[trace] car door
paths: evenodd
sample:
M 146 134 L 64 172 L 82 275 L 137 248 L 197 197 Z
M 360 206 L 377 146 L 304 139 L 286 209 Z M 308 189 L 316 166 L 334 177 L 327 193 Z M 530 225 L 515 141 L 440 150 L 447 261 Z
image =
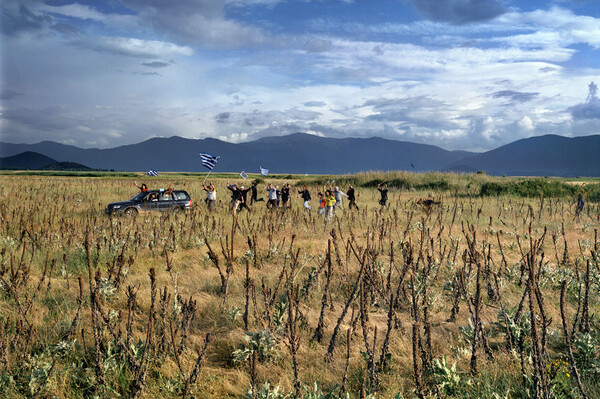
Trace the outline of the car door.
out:
M 159 197 L 157 192 L 149 192 L 142 200 L 140 206 L 143 211 L 146 211 L 159 210 Z
M 184 191 L 173 191 L 173 195 L 175 203 L 176 208 L 181 209 L 185 209 L 190 206 L 190 198 L 188 194 Z
M 162 211 L 167 211 L 173 208 L 174 202 L 172 193 L 168 191 L 164 191 L 159 194 L 159 210 Z

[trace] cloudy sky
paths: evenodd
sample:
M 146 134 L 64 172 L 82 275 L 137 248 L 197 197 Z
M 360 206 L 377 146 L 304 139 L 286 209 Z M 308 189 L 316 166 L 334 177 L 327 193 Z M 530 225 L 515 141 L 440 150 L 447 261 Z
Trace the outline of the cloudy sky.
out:
M 300 132 L 329 137 L 380 137 L 438 145 L 447 149 L 488 150 L 521 138 L 552 133 L 570 136 L 600 134 L 600 103 L 595 82 L 600 84 L 600 0 L 146 0 L 100 0 L 90 1 L 47 0 L 3 0 L 0 6 L 0 142 L 31 143 L 48 140 L 85 147 L 112 147 L 139 142 L 152 137 L 216 138 L 236 142 Z

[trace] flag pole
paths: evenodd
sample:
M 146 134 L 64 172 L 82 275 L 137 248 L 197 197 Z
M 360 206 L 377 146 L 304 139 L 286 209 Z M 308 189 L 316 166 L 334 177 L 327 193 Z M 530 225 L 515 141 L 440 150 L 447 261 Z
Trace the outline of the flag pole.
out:
M 205 182 L 208 177 L 212 171 L 212 170 L 211 168 L 205 177 L 204 182 L 203 180 L 202 184 L 203 186 Z

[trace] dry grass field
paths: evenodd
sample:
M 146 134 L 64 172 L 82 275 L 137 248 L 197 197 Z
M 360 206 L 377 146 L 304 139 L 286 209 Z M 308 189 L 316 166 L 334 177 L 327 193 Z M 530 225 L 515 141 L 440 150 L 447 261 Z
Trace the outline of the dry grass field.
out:
M 0 175 L 0 396 L 8 398 L 288 398 L 595 398 L 600 397 L 600 324 L 597 301 L 600 291 L 599 204 L 588 194 L 582 214 L 575 215 L 575 200 L 582 185 L 554 182 L 552 195 L 522 196 L 518 191 L 491 195 L 486 190 L 504 190 L 502 184 L 518 184 L 516 179 L 469 175 L 367 173 L 353 176 L 263 178 L 259 196 L 266 198 L 265 183 L 292 183 L 292 208 L 270 212 L 262 201 L 234 216 L 228 209 L 227 180 L 242 182 L 234 176 L 214 176 L 219 204 L 216 213 L 206 210 L 201 182 L 204 176 L 165 174 L 157 178 L 137 177 L 153 188 L 176 186 L 189 192 L 195 202 L 193 211 L 141 214 L 136 217 L 108 217 L 103 213 L 107 203 L 131 198 L 137 191 L 131 177 L 103 176 Z M 329 222 L 317 213 L 317 190 L 334 178 L 344 191 L 350 181 L 356 187 L 359 210 L 342 210 Z M 390 184 L 388 208 L 381 208 L 376 184 L 385 180 Z M 297 190 L 306 183 L 312 195 L 312 212 L 305 212 Z M 416 201 L 430 197 L 441 203 L 426 208 Z

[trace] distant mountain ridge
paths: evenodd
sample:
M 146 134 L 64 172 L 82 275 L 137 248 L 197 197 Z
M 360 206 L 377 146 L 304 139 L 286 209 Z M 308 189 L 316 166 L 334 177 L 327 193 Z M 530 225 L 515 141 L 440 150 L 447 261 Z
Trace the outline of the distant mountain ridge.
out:
M 587 176 L 600 176 L 600 135 L 587 136 L 571 138 L 555 135 L 545 135 L 519 140 L 490 151 L 465 158 L 451 165 L 446 169 L 461 172 L 483 170 L 488 174 L 495 175 L 526 176 L 559 176 L 564 177 Z
M 324 138 L 306 134 L 297 133 L 288 136 L 263 138 L 252 142 L 233 144 L 211 138 L 203 139 L 187 139 L 179 137 L 155 138 L 136 144 L 107 149 L 84 149 L 48 141 L 35 144 L 0 144 L 0 156 L 7 156 L 26 151 L 34 151 L 58 160 L 82 163 L 92 168 L 134 171 L 153 169 L 160 171 L 207 171 L 202 167 L 198 153 L 205 152 L 221 156 L 214 171 L 228 172 L 258 172 L 261 165 L 274 173 L 351 173 L 369 170 L 400 170 L 431 171 L 440 169 L 473 153 L 461 151 L 447 151 L 436 146 L 376 138 L 352 138 L 340 139 Z
M 58 162 L 56 160 L 51 158 L 47 156 L 36 152 L 30 151 L 25 151 L 18 154 L 6 157 L 0 158 L 0 168 L 5 169 L 39 169 L 47 165 Z
M 335 139 L 298 133 L 285 136 L 269 137 L 249 142 L 234 144 L 211 138 L 203 139 L 188 139 L 176 136 L 168 138 L 153 138 L 140 143 L 105 149 L 84 149 L 48 141 L 35 144 L 20 144 L 0 143 L 0 156 L 9 157 L 26 151 L 37 152 L 53 159 L 84 164 L 92 168 L 137 171 L 152 169 L 159 171 L 203 172 L 208 170 L 201 166 L 199 152 L 206 152 L 221 156 L 214 172 L 241 172 L 257 173 L 260 166 L 269 169 L 271 173 L 322 173 L 341 174 L 372 170 L 444 171 L 473 172 L 481 170 L 493 175 L 554 176 L 600 176 L 600 135 L 571 138 L 549 135 L 523 139 L 483 153 L 475 153 L 464 151 L 447 151 L 437 146 L 392 140 L 376 137 Z
M 72 171 L 88 171 L 93 169 L 81 164 L 72 162 L 57 162 L 56 160 L 39 153 L 30 151 L 26 151 L 16 155 L 0 158 L 0 169 L 21 170 L 49 170 Z

